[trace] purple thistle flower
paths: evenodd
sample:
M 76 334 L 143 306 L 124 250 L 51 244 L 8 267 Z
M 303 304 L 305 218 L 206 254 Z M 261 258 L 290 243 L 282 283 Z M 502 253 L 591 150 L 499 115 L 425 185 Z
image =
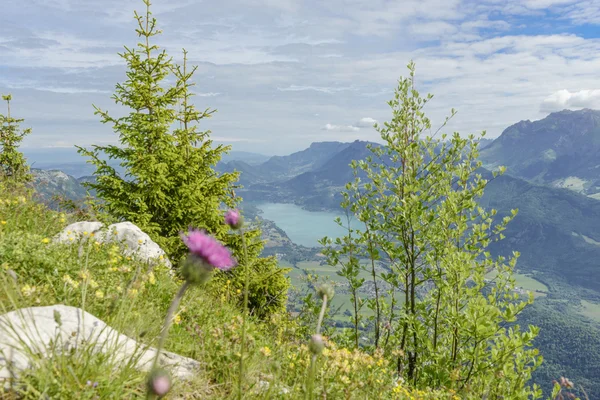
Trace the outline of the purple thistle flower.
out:
M 190 230 L 187 235 L 181 235 L 182 239 L 192 254 L 199 257 L 208 264 L 213 267 L 225 271 L 231 269 L 236 263 L 227 248 L 222 245 L 215 239 L 204 232 L 196 230 Z
M 242 225 L 243 221 L 241 216 L 238 210 L 230 210 L 225 213 L 225 223 L 234 229 L 239 229 Z

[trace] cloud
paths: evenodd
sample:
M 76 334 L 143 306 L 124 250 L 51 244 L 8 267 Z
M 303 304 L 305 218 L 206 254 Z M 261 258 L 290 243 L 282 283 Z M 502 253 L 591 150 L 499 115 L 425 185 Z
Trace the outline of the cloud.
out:
M 550 112 L 559 111 L 565 109 L 600 108 L 600 89 L 588 90 L 582 90 L 575 92 L 571 92 L 565 89 L 557 91 L 543 100 L 540 109 L 544 112 Z
M 378 122 L 378 121 L 370 117 L 363 117 L 352 126 L 361 127 L 373 127 L 374 124 Z
M 345 126 L 341 125 L 335 125 L 327 123 L 322 129 L 325 130 L 329 131 L 348 132 L 353 132 L 361 130 L 359 129 L 361 128 L 355 126 L 349 125 Z
M 284 92 L 288 91 L 292 92 L 305 91 L 313 91 L 331 94 L 344 91 L 355 90 L 351 87 L 323 87 L 313 86 L 295 85 L 291 85 L 284 88 L 278 87 L 277 90 Z
M 214 97 L 219 95 L 222 93 L 216 92 L 210 92 L 202 93 L 204 92 L 193 93 L 200 97 Z

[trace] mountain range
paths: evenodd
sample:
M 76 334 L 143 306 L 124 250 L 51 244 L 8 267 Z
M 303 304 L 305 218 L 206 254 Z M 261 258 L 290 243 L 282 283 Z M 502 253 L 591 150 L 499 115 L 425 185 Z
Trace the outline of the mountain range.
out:
M 536 373 L 535 380 L 547 388 L 551 380 L 565 375 L 587 388 L 591 399 L 600 399 L 600 336 L 598 332 L 600 321 L 600 111 L 587 110 L 555 112 L 540 121 L 522 121 L 507 128 L 497 139 L 481 141 L 483 167 L 479 172 L 490 180 L 480 203 L 484 207 L 498 209 L 498 219 L 510 214 L 512 208 L 520 211 L 505 231 L 506 239 L 492 244 L 489 249 L 493 255 L 509 255 L 514 250 L 521 252 L 517 268 L 520 275 L 542 287 L 534 305 L 518 321 L 523 324 L 530 323 L 543 327 L 537 342 L 546 361 Z M 362 159 L 371 154 L 368 142 L 356 141 L 350 143 L 332 142 L 314 143 L 304 150 L 285 156 L 266 157 L 247 153 L 221 161 L 216 168 L 219 172 L 240 171 L 240 182 L 243 187 L 236 192 L 247 201 L 287 202 L 296 204 L 310 210 L 338 210 L 341 199 L 340 191 L 353 177 L 349 162 Z M 88 170 L 80 170 L 77 179 L 56 171 L 34 170 L 37 186 L 44 182 L 43 190 L 46 194 L 62 192 L 75 200 L 86 193 L 79 188 L 81 181 L 90 179 Z M 493 179 L 489 171 L 500 165 L 508 167 L 505 175 Z

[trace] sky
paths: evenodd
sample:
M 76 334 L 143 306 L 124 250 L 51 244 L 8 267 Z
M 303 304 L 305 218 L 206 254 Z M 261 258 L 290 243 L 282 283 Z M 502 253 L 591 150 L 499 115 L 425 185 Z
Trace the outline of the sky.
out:
M 436 129 L 454 107 L 458 112 L 443 131 L 478 134 L 485 129 L 489 138 L 497 137 L 505 128 L 521 120 L 537 120 L 562 109 L 600 108 L 600 0 L 220 0 L 154 0 L 151 9 L 163 33 L 153 40 L 179 63 L 182 59 L 182 47 L 188 51 L 188 62 L 199 67 L 194 76 L 194 103 L 198 109 L 212 108 L 218 110 L 210 119 L 202 121 L 200 129 L 210 129 L 213 141 L 232 145 L 234 150 L 282 156 L 305 148 L 313 142 L 366 140 L 381 141 L 372 125 L 390 120 L 391 110 L 387 103 L 392 97 L 399 78 L 408 74 L 407 65 L 412 58 L 416 64 L 416 88 L 424 95 L 431 92 L 434 97 L 425 109 Z M 117 54 L 138 43 L 134 11 L 145 12 L 142 0 L 2 0 L 0 19 L 0 94 L 12 93 L 12 116 L 26 119 L 22 126 L 34 129 L 23 143 L 24 151 L 52 152 L 80 146 L 118 144 L 118 135 L 94 113 L 94 105 L 116 116 L 124 112 L 111 98 L 116 84 L 126 80 L 126 62 Z

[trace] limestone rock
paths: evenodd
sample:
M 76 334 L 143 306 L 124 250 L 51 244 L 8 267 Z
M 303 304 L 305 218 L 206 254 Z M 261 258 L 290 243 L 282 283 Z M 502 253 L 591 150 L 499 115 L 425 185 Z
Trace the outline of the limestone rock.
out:
M 87 351 L 100 352 L 111 355 L 115 365 L 137 359 L 135 367 L 147 372 L 151 367 L 156 353 L 156 349 L 138 343 L 134 340 L 118 332 L 96 317 L 78 308 L 64 305 L 25 308 L 0 315 L 0 384 L 7 385 L 13 373 L 18 376 L 21 371 L 35 364 L 29 356 L 33 353 L 39 355 L 35 357 L 47 357 L 51 355 L 50 342 L 60 343 L 62 349 L 83 348 Z M 159 365 L 170 370 L 174 378 L 189 379 L 197 372 L 200 362 L 173 353 L 162 351 L 159 360 Z M 56 321 L 60 318 L 60 324 Z
M 122 222 L 110 225 L 106 229 L 101 222 L 90 222 L 84 221 L 71 224 L 64 228 L 54 239 L 56 242 L 67 243 L 74 241 L 86 240 L 90 237 L 89 234 L 94 233 L 94 239 L 102 243 L 118 243 L 124 246 L 123 251 L 124 255 L 134 256 L 143 261 L 148 261 L 161 262 L 170 267 L 172 266 L 165 253 L 150 237 L 134 224 L 130 222 Z

